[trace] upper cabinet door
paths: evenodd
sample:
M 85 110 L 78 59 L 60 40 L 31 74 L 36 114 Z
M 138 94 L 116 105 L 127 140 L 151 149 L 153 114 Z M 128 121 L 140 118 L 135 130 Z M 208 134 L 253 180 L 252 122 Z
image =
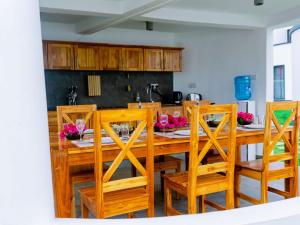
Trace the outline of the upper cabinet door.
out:
M 144 71 L 163 71 L 164 66 L 163 65 L 163 50 L 161 49 L 144 49 Z
M 100 59 L 101 69 L 106 70 L 119 70 L 120 68 L 120 49 L 121 48 L 117 47 L 102 46 L 99 48 L 100 54 Z
M 51 69 L 69 69 L 73 70 L 74 68 L 74 61 L 73 46 L 72 44 L 54 43 L 48 43 L 47 46 L 48 64 L 48 68 Z
M 165 71 L 181 72 L 182 70 L 182 64 L 181 66 L 182 60 L 182 50 L 165 49 L 164 52 L 164 71 Z
M 143 63 L 143 48 L 122 48 L 121 52 L 122 70 L 127 71 L 143 71 L 144 68 Z
M 78 70 L 99 70 L 99 54 L 98 47 L 93 45 L 89 45 L 82 44 L 78 45 L 74 45 L 75 65 L 75 69 Z

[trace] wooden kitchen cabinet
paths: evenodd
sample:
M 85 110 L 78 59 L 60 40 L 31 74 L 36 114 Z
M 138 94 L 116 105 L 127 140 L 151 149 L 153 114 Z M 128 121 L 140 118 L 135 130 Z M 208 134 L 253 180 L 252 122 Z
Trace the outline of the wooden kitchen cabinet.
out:
M 48 62 L 47 47 L 47 43 L 43 42 L 43 55 L 44 69 L 48 69 Z
M 164 67 L 163 62 L 163 50 L 161 49 L 144 49 L 144 71 L 163 71 Z
M 144 68 L 143 63 L 143 48 L 122 48 L 121 51 L 121 58 L 122 70 L 125 71 L 143 71 Z
M 48 43 L 47 46 L 47 55 L 48 69 L 58 69 L 73 70 L 74 68 L 74 57 L 73 44 L 59 43 Z
M 182 72 L 182 50 L 172 49 L 165 49 L 163 54 L 164 60 L 164 71 Z
M 100 56 L 100 61 L 101 69 L 106 70 L 119 70 L 120 68 L 120 54 L 121 48 L 119 47 L 105 46 L 101 46 L 100 48 L 99 46 Z
M 93 45 L 77 44 L 79 45 L 74 45 L 75 66 L 75 69 L 78 70 L 99 70 L 99 50 L 98 46 Z

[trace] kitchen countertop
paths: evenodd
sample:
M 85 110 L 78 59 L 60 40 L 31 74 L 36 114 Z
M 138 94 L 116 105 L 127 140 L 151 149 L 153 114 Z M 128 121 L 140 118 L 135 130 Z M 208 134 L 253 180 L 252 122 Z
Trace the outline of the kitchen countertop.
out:
M 97 106 L 97 109 L 100 109 L 98 110 L 103 109 L 125 109 L 128 107 L 122 106 L 107 107 L 105 106 Z M 182 104 L 162 104 L 162 107 L 175 107 L 182 106 Z M 56 108 L 51 108 L 53 107 L 49 108 L 48 107 L 48 111 L 56 111 Z

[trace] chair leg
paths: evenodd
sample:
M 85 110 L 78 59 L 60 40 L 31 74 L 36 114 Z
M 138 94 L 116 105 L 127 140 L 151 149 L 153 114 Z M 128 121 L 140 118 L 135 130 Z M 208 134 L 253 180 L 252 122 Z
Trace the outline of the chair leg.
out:
M 172 192 L 168 186 L 166 180 L 164 180 L 164 210 L 167 217 L 169 215 L 168 208 L 172 208 Z
M 71 216 L 72 218 L 76 218 L 76 205 L 75 190 L 75 186 L 73 183 L 72 188 L 72 192 L 71 207 L 72 207 L 71 210 Z
M 286 182 L 290 183 L 289 184 L 288 187 L 289 185 L 288 189 L 289 188 L 288 190 L 290 194 L 291 197 L 295 197 L 298 196 L 297 191 L 298 188 L 297 187 L 296 181 L 295 177 L 291 177 L 293 178 L 288 178 Z
M 129 213 L 127 215 L 128 218 L 135 218 L 135 216 L 133 212 Z
M 161 195 L 164 196 L 164 180 L 163 176 L 165 173 L 165 171 L 160 171 L 160 179 L 161 191 Z
M 185 167 L 186 171 L 188 171 L 189 165 L 189 152 L 185 152 Z
M 206 196 L 204 195 L 200 196 L 199 197 L 199 213 L 205 213 L 206 211 L 206 207 L 205 200 Z
M 261 203 L 267 203 L 268 201 L 268 183 L 265 175 L 263 174 L 262 173 L 261 184 Z
M 232 186 L 232 188 L 226 191 L 226 209 L 233 209 L 235 205 L 234 193 L 234 189 Z
M 179 160 L 177 163 L 177 168 L 175 170 L 176 173 L 180 173 L 181 171 L 181 163 Z M 179 193 L 176 192 L 176 198 L 175 196 L 176 200 L 180 200 L 180 196 Z
M 196 214 L 197 212 L 197 204 L 196 202 L 197 198 L 196 196 L 191 198 L 189 196 L 188 199 L 188 214 Z
M 240 181 L 241 179 L 239 174 L 237 173 L 235 173 L 234 188 L 235 192 L 234 197 L 234 203 L 236 208 L 239 208 L 240 206 L 240 198 L 238 197 L 238 193 L 240 193 Z
M 88 218 L 89 217 L 89 213 L 88 208 L 84 205 L 82 201 L 81 202 L 81 210 L 82 218 Z

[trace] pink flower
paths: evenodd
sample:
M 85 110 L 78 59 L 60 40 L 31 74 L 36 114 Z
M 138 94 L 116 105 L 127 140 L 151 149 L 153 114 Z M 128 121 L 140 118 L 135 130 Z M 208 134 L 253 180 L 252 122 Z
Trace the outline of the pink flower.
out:
M 168 115 L 168 123 L 164 128 L 159 121 L 155 123 L 154 127 L 160 129 L 166 128 L 168 129 L 172 129 L 176 127 L 183 127 L 187 125 L 187 118 L 185 117 L 174 117 L 170 115 Z
M 250 113 L 242 112 L 238 112 L 237 119 L 240 124 L 245 124 L 245 122 L 247 123 L 251 123 L 254 119 L 254 115 Z

